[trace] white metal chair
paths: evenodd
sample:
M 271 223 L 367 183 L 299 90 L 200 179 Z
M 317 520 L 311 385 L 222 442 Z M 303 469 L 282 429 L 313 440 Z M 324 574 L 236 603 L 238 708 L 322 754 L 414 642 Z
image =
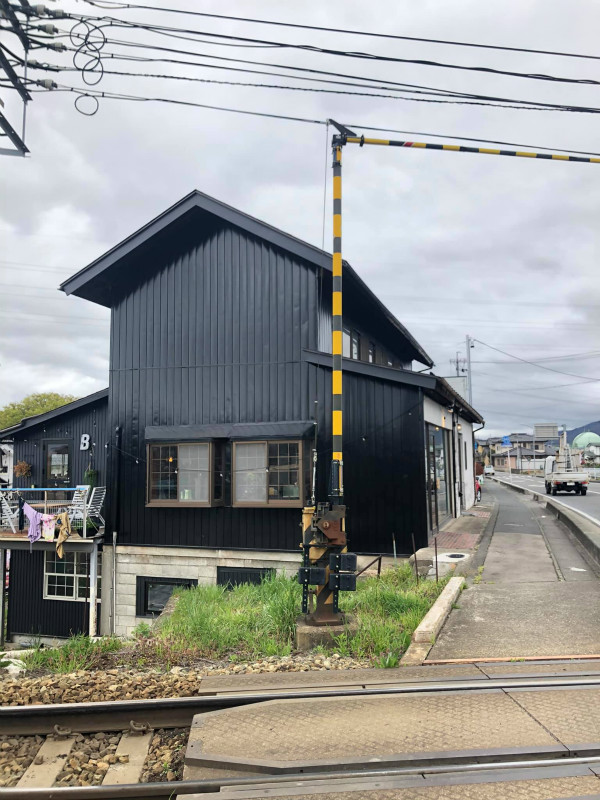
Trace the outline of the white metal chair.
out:
M 6 493 L 0 491 L 0 526 L 5 527 L 9 526 L 14 534 L 16 530 L 14 521 L 18 514 L 19 509 L 17 504 L 16 508 L 11 508 Z
M 101 527 L 105 525 L 105 521 L 101 513 L 106 494 L 106 487 L 93 487 L 87 508 L 88 517 L 97 519 L 100 523 Z
M 84 519 L 84 512 L 86 509 L 90 485 L 80 485 L 76 487 L 67 510 L 68 515 L 71 522 Z

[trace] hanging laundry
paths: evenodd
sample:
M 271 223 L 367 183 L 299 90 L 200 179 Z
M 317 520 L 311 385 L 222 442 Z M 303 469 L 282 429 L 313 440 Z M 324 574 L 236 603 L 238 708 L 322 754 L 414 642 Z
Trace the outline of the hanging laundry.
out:
M 68 539 L 71 533 L 71 523 L 67 511 L 57 516 L 57 522 L 59 526 L 59 531 L 56 546 L 56 550 L 58 557 L 62 559 L 64 555 L 63 543 Z
M 56 515 L 42 514 L 42 538 L 46 541 L 54 541 L 55 528 L 56 524 Z
M 26 502 L 23 505 L 23 512 L 29 521 L 28 538 L 31 544 L 40 539 L 41 533 L 42 514 L 34 509 Z

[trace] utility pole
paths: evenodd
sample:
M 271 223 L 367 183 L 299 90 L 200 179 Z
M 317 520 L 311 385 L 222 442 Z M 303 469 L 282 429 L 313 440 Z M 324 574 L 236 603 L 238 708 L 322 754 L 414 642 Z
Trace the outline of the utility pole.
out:
M 466 373 L 466 367 L 460 365 L 466 365 L 467 359 L 461 357 L 458 350 L 454 359 L 450 359 L 450 363 L 455 365 L 456 372 L 456 376 L 459 377 L 461 372 Z
M 26 111 L 27 104 L 32 98 L 26 87 L 26 67 L 24 79 L 19 77 L 6 55 L 4 50 L 0 48 L 0 76 L 8 80 L 23 102 L 23 118 L 21 135 L 15 130 L 5 115 L 0 111 L 0 143 L 9 142 L 13 147 L 0 146 L 0 155 L 25 156 L 29 151 L 24 142 L 25 131 Z M 25 55 L 24 62 L 26 66 L 29 44 L 29 40 L 25 30 L 15 12 L 15 7 L 7 0 L 0 0 L 0 20 L 5 20 L 9 26 L 2 29 L 10 32 L 16 36 L 23 48 Z M 0 109 L 4 108 L 4 104 L 0 98 Z
M 468 389 L 468 399 L 469 405 L 473 406 L 472 395 L 472 382 L 471 359 L 470 349 L 474 347 L 474 342 L 472 338 L 467 333 L 466 338 L 466 355 L 467 367 Z

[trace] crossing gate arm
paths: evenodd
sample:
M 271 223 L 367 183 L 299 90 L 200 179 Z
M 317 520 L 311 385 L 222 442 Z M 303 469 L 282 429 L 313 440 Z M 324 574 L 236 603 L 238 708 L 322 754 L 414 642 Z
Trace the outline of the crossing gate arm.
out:
M 344 142 L 350 144 L 390 146 L 444 151 L 459 152 L 527 158 L 585 163 L 600 163 L 600 157 L 586 157 L 549 153 L 543 153 L 528 151 L 508 150 L 449 144 L 371 138 L 363 136 L 351 136 L 343 135 Z

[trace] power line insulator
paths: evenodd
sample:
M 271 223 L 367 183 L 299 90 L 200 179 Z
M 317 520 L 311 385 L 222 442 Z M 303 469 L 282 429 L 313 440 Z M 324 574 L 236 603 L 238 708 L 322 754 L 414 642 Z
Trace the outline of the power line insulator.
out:
M 39 25 L 35 26 L 36 30 L 39 30 L 52 35 L 59 33 L 58 28 L 54 25 L 49 23 L 47 24 Z

